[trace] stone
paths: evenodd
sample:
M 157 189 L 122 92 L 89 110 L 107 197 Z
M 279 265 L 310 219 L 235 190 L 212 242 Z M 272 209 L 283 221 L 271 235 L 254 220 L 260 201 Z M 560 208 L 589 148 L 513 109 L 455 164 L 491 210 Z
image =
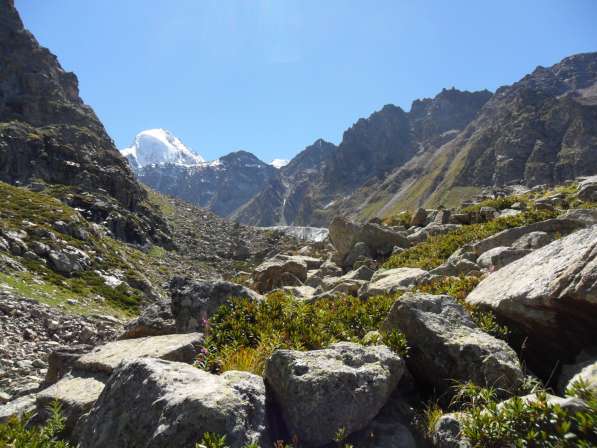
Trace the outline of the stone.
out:
M 468 247 L 468 251 L 475 253 L 478 256 L 487 251 L 496 247 L 504 246 L 508 247 L 525 235 L 533 232 L 540 231 L 550 234 L 568 234 L 583 227 L 583 225 L 577 221 L 569 219 L 554 218 L 543 221 L 536 222 L 528 225 L 507 229 L 473 244 Z
M 97 347 L 80 357 L 75 363 L 75 368 L 88 372 L 98 372 L 111 373 L 121 362 L 133 359 L 149 357 L 189 363 L 193 362 L 203 342 L 203 335 L 199 333 L 188 333 L 184 334 L 176 334 L 115 341 Z
M 361 280 L 368 281 L 372 278 L 375 273 L 376 272 L 367 266 L 361 266 L 359 268 L 349 272 L 342 276 L 341 278 L 347 280 Z
M 366 258 L 372 258 L 372 253 L 369 247 L 366 243 L 362 242 L 357 242 L 351 249 L 345 258 L 343 264 L 347 267 L 352 268 L 354 263 L 359 259 Z
M 48 367 L 44 383 L 46 387 L 51 385 L 57 382 L 68 373 L 72 370 L 75 363 L 82 355 L 91 351 L 93 347 L 90 345 L 80 344 L 69 346 L 65 346 L 53 351 L 50 354 L 48 358 Z
M 534 250 L 544 246 L 548 244 L 554 240 L 554 235 L 539 231 L 535 231 L 522 236 L 513 243 L 511 247 L 514 249 L 521 249 Z
M 386 256 L 390 254 L 395 246 L 404 247 L 409 247 L 409 242 L 401 232 L 397 232 L 379 224 L 373 223 L 367 223 L 362 226 L 349 221 L 345 218 L 341 217 L 335 217 L 330 224 L 330 239 L 336 250 L 335 260 L 339 265 L 344 266 L 346 257 L 356 243 L 361 242 L 367 245 L 370 251 L 372 256 Z
M 428 272 L 424 270 L 416 268 L 397 268 L 393 269 L 377 271 L 372 277 L 370 283 L 363 286 L 359 292 L 359 297 L 367 297 L 384 294 L 390 294 L 399 291 L 404 291 L 410 289 L 427 277 Z
M 579 182 L 577 193 L 578 198 L 583 201 L 588 202 L 593 202 L 597 201 L 597 176 L 593 176 Z
M 406 362 L 409 370 L 417 380 L 433 386 L 442 391 L 448 391 L 455 381 L 465 382 L 469 381 L 484 387 L 493 387 L 506 391 L 513 391 L 522 383 L 523 373 L 516 354 L 505 342 L 485 333 L 478 328 L 461 305 L 450 296 L 415 293 L 406 293 L 395 302 L 381 328 L 387 333 L 397 329 L 404 334 L 411 348 Z
M 471 447 L 470 443 L 461 436 L 461 421 L 464 414 L 459 412 L 443 414 L 437 421 L 434 427 L 432 438 L 434 448 L 469 448 Z
M 440 224 L 433 222 L 423 228 L 418 229 L 414 233 L 410 234 L 407 238 L 410 244 L 417 244 L 421 242 L 425 241 L 431 236 L 439 235 L 443 234 L 448 233 L 460 227 L 460 225 L 456 224 Z
M 220 375 L 215 375 L 185 364 L 149 358 L 128 361 L 116 369 L 86 419 L 80 438 L 80 448 L 128 447 L 194 447 L 206 431 L 226 436 L 226 445 L 232 448 L 240 448 L 251 443 L 261 446 L 270 446 L 267 436 L 265 410 L 265 387 L 261 377 L 245 372 L 228 371 Z M 130 412 L 133 408 L 142 412 Z
M 315 294 L 315 288 L 304 285 L 300 286 L 286 286 L 281 289 L 290 294 L 295 298 L 299 300 L 308 300 L 312 298 Z
M 172 311 L 172 306 L 170 302 L 159 301 L 144 308 L 140 315 L 136 318 L 126 323 L 123 334 L 120 337 L 120 339 L 129 339 L 149 336 L 153 336 L 171 334 L 176 332 L 176 325 Z
M 590 208 L 588 209 L 570 209 L 566 211 L 566 212 L 559 216 L 559 218 L 578 222 L 584 226 L 589 226 L 597 224 L 597 208 Z
M 427 211 L 423 208 L 418 208 L 414 214 L 413 215 L 411 219 L 410 225 L 412 226 L 421 227 L 425 226 L 427 219 Z
M 574 364 L 563 365 L 558 382 L 558 389 L 560 393 L 565 394 L 567 389 L 576 383 L 582 381 L 590 391 L 597 395 L 597 356 L 593 353 L 582 352 L 577 358 Z
M 277 288 L 284 286 L 301 284 L 307 280 L 307 263 L 301 260 L 291 259 L 279 259 L 273 258 L 263 263 L 256 268 L 253 275 L 254 279 L 254 287 L 260 293 L 265 293 Z
M 37 413 L 39 418 L 43 421 L 50 417 L 50 410 L 53 403 L 56 402 L 60 405 L 61 413 L 65 419 L 65 429 L 67 433 L 71 432 L 79 421 L 80 417 L 88 412 L 99 397 L 104 387 L 104 383 L 92 377 L 83 378 L 81 377 L 66 377 L 42 391 L 37 395 L 36 402 Z
M 176 277 L 170 282 L 171 298 L 171 308 L 176 328 L 176 332 L 181 333 L 202 331 L 207 320 L 219 307 L 229 302 L 233 297 L 250 299 L 256 301 L 263 300 L 262 296 L 247 287 L 226 281 L 211 281 L 193 280 L 189 278 Z
M 495 313 L 498 318 L 526 339 L 525 360 L 535 373 L 548 377 L 556 363 L 564 364 L 572 362 L 581 349 L 594 346 L 597 334 L 597 225 L 575 232 L 536 250 L 486 277 L 466 298 L 467 303 Z
M 370 346 L 366 347 L 352 343 L 345 342 L 332 345 L 326 349 L 304 352 L 289 350 L 276 350 L 266 362 L 264 377 L 267 384 L 271 389 L 276 404 L 279 408 L 290 435 L 295 436 L 306 446 L 318 447 L 332 442 L 338 430 L 343 429 L 349 434 L 364 428 L 369 424 L 384 405 L 397 385 L 404 371 L 404 362 L 400 357 L 385 346 Z
M 447 209 L 440 209 L 442 210 L 438 210 L 437 214 L 435 215 L 434 222 L 435 224 L 439 224 L 441 225 L 450 223 L 451 211 Z
M 525 249 L 515 249 L 508 247 L 499 246 L 489 250 L 480 255 L 476 262 L 480 266 L 487 269 L 497 270 L 518 259 L 523 257 L 531 252 L 531 250 Z
M 21 417 L 26 414 L 33 412 L 35 409 L 35 394 L 30 394 L 19 397 L 5 404 L 0 406 L 0 424 L 7 422 L 10 418 L 15 417 Z

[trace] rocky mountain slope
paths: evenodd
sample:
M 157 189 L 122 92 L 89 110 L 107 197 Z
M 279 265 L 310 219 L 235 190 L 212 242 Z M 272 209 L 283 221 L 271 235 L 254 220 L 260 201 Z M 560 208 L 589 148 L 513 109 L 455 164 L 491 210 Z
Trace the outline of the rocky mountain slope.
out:
M 76 75 L 64 71 L 53 54 L 39 45 L 35 38 L 25 29 L 11 0 L 2 0 L 0 11 L 0 181 L 22 185 L 36 184 L 36 188 L 43 188 L 43 183 L 64 185 L 61 197 L 65 202 L 85 210 L 88 218 L 96 222 L 103 222 L 117 238 L 141 244 L 151 241 L 169 245 L 168 229 L 158 213 L 147 204 L 145 191 L 136 181 L 133 174 L 90 107 L 84 104 L 79 95 Z
M 501 87 L 493 96 L 490 92 L 462 92 L 455 89 L 444 90 L 433 98 L 414 101 L 409 112 L 389 104 L 366 119 L 361 119 L 345 132 L 338 146 L 319 140 L 299 154 L 275 175 L 256 183 L 247 195 L 226 210 L 226 215 L 243 223 L 258 225 L 301 225 L 324 226 L 338 213 L 360 220 L 387 216 L 400 209 L 414 209 L 418 206 L 452 205 L 479 192 L 485 186 L 553 184 L 597 172 L 594 154 L 596 143 L 597 53 L 574 55 L 549 68 L 539 67 L 514 85 Z M 209 172 L 204 183 L 196 182 L 191 196 L 184 184 L 171 187 L 179 174 L 172 173 L 167 183 L 169 194 L 201 197 L 207 189 L 210 195 L 217 194 L 218 186 L 209 181 Z M 152 179 L 156 188 L 162 188 Z
M 76 333 L 86 328 L 93 344 L 55 350 L 49 358 L 42 391 L 23 384 L 19 398 L 0 407 L 0 441 L 39 437 L 38 431 L 50 432 L 54 442 L 83 447 L 126 446 L 235 447 L 303 446 L 308 447 L 453 447 L 522 446 L 532 440 L 536 446 L 592 446 L 596 443 L 597 389 L 595 338 L 595 248 L 597 244 L 597 176 L 551 189 L 541 186 L 523 191 L 509 188 L 488 191 L 455 209 L 421 209 L 396 215 L 384 224 L 373 222 L 361 225 L 337 216 L 330 225 L 330 245 L 284 249 L 259 265 L 240 283 L 178 277 L 169 282 L 170 301 L 158 302 L 122 328 L 96 320 L 68 321 Z M 0 296 L 0 329 L 14 315 L 25 322 L 33 319 L 29 313 L 21 312 L 14 300 Z M 38 327 L 40 345 L 47 351 L 47 340 L 56 330 Z M 17 416 L 33 412 L 34 424 L 26 428 Z M 103 343 L 102 336 L 118 330 L 120 340 Z M 32 367 L 12 361 L 17 372 L 30 372 Z M 61 415 L 47 408 L 55 400 L 61 405 Z M 58 332 L 58 340 L 68 340 L 65 334 Z M 42 308 L 39 313 L 57 319 Z
M 189 165 L 170 163 L 149 164 L 138 168 L 136 172 L 139 180 L 154 189 L 162 193 L 171 195 L 208 209 L 223 217 L 228 217 L 271 182 L 278 178 L 278 170 L 272 166 L 263 162 L 252 154 L 245 151 L 236 151 L 214 161 Z

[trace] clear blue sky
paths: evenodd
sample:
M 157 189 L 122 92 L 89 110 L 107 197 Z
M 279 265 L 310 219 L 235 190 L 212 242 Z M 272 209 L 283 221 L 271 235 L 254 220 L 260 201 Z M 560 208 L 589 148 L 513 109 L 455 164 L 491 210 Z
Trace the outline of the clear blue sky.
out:
M 432 96 L 445 87 L 474 90 L 510 84 L 539 65 L 548 66 L 571 54 L 597 50 L 597 1 L 593 0 L 374 0 L 51 0 L 15 0 L 26 25 L 42 43 L 58 56 L 64 68 L 78 74 L 82 96 L 95 110 L 120 148 L 128 145 L 139 130 L 156 127 L 169 128 L 189 146 L 209 160 L 238 149 L 249 150 L 267 162 L 274 158 L 289 158 L 319 137 L 338 144 L 345 129 L 390 102 L 408 110 L 413 99 Z

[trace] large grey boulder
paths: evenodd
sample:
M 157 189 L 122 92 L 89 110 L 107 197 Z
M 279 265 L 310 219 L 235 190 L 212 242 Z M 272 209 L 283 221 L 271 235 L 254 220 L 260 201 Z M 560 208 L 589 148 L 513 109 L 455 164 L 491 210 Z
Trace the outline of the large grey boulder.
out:
M 411 348 L 407 362 L 408 369 L 418 380 L 436 387 L 440 390 L 445 390 L 454 384 L 454 380 L 464 382 L 469 381 L 484 387 L 494 387 L 511 391 L 517 389 L 523 378 L 523 373 L 516 354 L 505 342 L 487 334 L 478 328 L 460 304 L 450 296 L 415 293 L 406 293 L 395 302 L 382 326 L 382 330 L 389 332 L 396 329 L 404 334 Z
M 448 233 L 460 227 L 460 225 L 454 224 L 440 224 L 433 222 L 432 223 L 423 228 L 421 228 L 410 234 L 407 238 L 410 244 L 417 244 L 425 241 L 431 236 L 439 235 Z M 406 245 L 401 247 L 407 247 Z
M 56 402 L 60 405 L 62 415 L 65 419 L 65 430 L 70 433 L 84 414 L 88 412 L 99 397 L 104 387 L 104 383 L 92 377 L 66 377 L 41 392 L 36 396 L 36 404 L 38 416 L 43 420 L 49 417 L 49 411 L 53 403 Z
M 536 373 L 549 375 L 557 363 L 570 363 L 581 349 L 595 345 L 597 334 L 597 225 L 571 234 L 535 251 L 488 276 L 465 298 L 468 303 L 493 312 L 526 339 L 526 359 Z
M 381 270 L 377 271 L 372 277 L 370 282 L 362 287 L 359 292 L 359 296 L 366 297 L 377 295 L 394 293 L 398 291 L 404 291 L 412 288 L 423 280 L 428 276 L 428 272 L 424 270 L 416 268 L 394 268 L 396 269 Z
M 199 351 L 203 342 L 203 335 L 199 333 L 187 333 L 122 340 L 112 342 L 96 347 L 91 351 L 78 358 L 74 365 L 74 369 L 87 372 L 110 373 L 122 362 L 140 358 L 148 357 L 188 363 L 192 363 Z
M 125 339 L 171 334 L 176 332 L 176 327 L 174 318 L 172 312 L 172 306 L 170 302 L 159 301 L 146 307 L 138 317 L 128 322 L 125 326 L 124 331 L 120 338 Z
M 98 400 L 87 417 L 80 438 L 80 448 L 128 447 L 161 448 L 173 447 L 193 448 L 206 431 L 226 436 L 226 445 L 232 448 L 239 448 L 251 442 L 266 447 L 265 400 L 265 387 L 261 377 L 245 372 L 229 371 L 217 376 L 185 364 L 148 358 L 123 363 L 111 376 Z
M 548 244 L 554 240 L 554 234 L 549 234 L 546 232 L 538 231 L 534 231 L 522 236 L 513 243 L 512 246 L 513 249 L 521 249 L 534 250 L 544 246 Z
M 434 448 L 470 448 L 471 446 L 469 442 L 462 436 L 461 431 L 462 420 L 465 414 L 458 412 L 454 413 L 448 413 L 439 417 L 433 429 L 432 438 Z
M 170 282 L 171 296 L 171 308 L 176 328 L 176 332 L 181 333 L 202 331 L 204 323 L 219 307 L 227 303 L 233 298 L 246 298 L 257 301 L 262 300 L 262 296 L 247 287 L 226 281 L 199 281 L 180 277 L 176 277 Z
M 577 193 L 578 198 L 583 201 L 589 202 L 593 202 L 597 201 L 597 176 L 592 176 L 586 179 L 585 179 L 579 183 Z
M 266 362 L 264 377 L 273 394 L 291 436 L 296 435 L 302 446 L 317 447 L 332 442 L 338 430 L 343 429 L 349 434 L 365 428 L 385 404 L 404 372 L 404 362 L 400 357 L 385 346 L 365 346 L 346 342 L 335 344 L 326 349 L 306 352 L 287 350 L 276 350 Z
M 478 256 L 491 249 L 502 246 L 510 247 L 522 237 L 533 232 L 544 232 L 550 234 L 555 234 L 566 235 L 585 226 L 582 223 L 574 219 L 555 218 L 537 222 L 524 226 L 507 229 L 475 243 L 467 247 L 468 251 L 475 253 Z
M 20 397 L 5 404 L 0 406 L 0 424 L 4 423 L 13 417 L 21 417 L 26 414 L 30 413 L 35 410 L 36 394 L 29 394 Z
M 330 224 L 330 239 L 336 250 L 335 260 L 339 265 L 344 266 L 346 257 L 357 242 L 365 243 L 370 251 L 371 256 L 385 256 L 390 254 L 395 246 L 402 247 L 408 247 L 409 243 L 404 234 L 393 230 L 379 224 L 369 222 L 361 226 L 342 217 L 335 217 Z
M 308 266 L 306 261 L 296 258 L 272 258 L 259 265 L 255 270 L 253 275 L 254 281 L 254 286 L 257 291 L 261 293 L 265 293 L 284 286 L 299 286 L 305 282 L 307 278 Z
M 512 249 L 514 248 L 500 246 L 489 250 L 480 255 L 476 261 L 478 265 L 484 268 L 489 269 L 497 270 L 518 259 L 521 258 L 532 251 L 528 249 Z
M 48 358 L 48 366 L 44 382 L 44 386 L 49 386 L 57 382 L 72 370 L 76 362 L 83 354 L 87 353 L 93 349 L 93 345 L 81 344 L 76 344 L 74 345 L 61 347 L 53 351 Z

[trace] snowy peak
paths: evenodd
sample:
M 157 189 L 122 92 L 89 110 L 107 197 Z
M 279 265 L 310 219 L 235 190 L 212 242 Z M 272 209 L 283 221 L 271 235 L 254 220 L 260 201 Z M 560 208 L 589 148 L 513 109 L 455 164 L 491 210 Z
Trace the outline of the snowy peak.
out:
M 289 160 L 281 159 L 275 159 L 271 161 L 270 165 L 271 165 L 276 168 L 279 169 L 285 166 L 289 163 Z
M 148 165 L 169 163 L 179 165 L 193 166 L 206 162 L 201 156 L 196 154 L 189 148 L 182 143 L 177 137 L 167 130 L 163 129 L 148 129 L 137 134 L 132 145 L 121 150 L 122 155 L 127 158 L 133 167 L 138 168 Z

